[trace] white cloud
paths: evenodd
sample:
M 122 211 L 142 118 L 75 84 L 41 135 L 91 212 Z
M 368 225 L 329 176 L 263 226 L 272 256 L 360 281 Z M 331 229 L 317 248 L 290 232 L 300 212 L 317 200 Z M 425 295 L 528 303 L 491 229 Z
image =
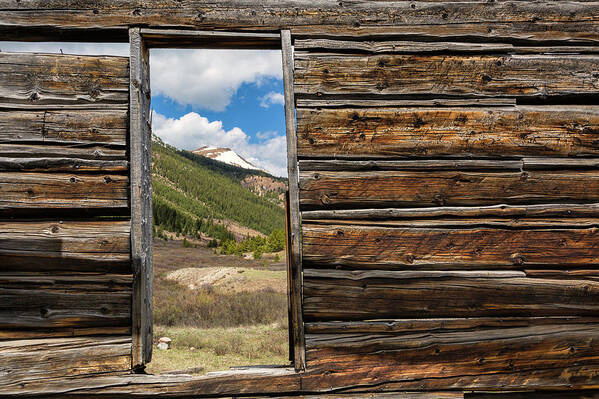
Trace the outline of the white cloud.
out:
M 169 144 L 182 149 L 193 150 L 206 145 L 230 148 L 250 162 L 276 176 L 287 176 L 286 159 L 287 149 L 285 136 L 279 135 L 265 139 L 258 143 L 250 143 L 249 137 L 242 129 L 235 127 L 229 130 L 224 129 L 221 121 L 211 121 L 195 112 L 191 112 L 178 118 L 168 118 L 158 113 L 153 112 L 152 122 L 153 132 L 164 141 Z
M 275 104 L 284 105 L 284 97 L 282 93 L 272 91 L 260 98 L 261 102 L 260 105 L 265 108 L 269 108 L 270 106 Z
M 150 64 L 152 91 L 154 95 L 161 94 L 183 105 L 190 105 L 215 111 L 223 111 L 229 104 L 233 95 L 243 83 L 254 83 L 259 85 L 269 78 L 282 79 L 282 64 L 280 51 L 266 50 L 174 50 L 156 49 L 151 51 Z

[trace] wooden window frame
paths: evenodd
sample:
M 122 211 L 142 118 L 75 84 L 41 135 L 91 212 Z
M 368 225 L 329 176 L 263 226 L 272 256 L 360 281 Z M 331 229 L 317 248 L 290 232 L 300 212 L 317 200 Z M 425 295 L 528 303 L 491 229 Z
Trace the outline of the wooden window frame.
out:
M 279 33 L 259 33 L 154 29 L 134 27 L 129 29 L 130 57 L 130 149 L 131 241 L 134 280 L 133 286 L 132 333 L 133 338 L 132 357 L 132 370 L 142 370 L 152 357 L 152 232 L 151 142 L 149 48 L 271 49 L 282 50 L 289 192 L 288 223 L 290 231 L 291 255 L 288 259 L 288 297 L 290 313 L 290 324 L 293 352 L 289 354 L 296 371 L 305 370 L 305 344 L 302 311 L 302 289 L 301 224 L 299 208 L 299 180 L 294 92 L 293 87 L 293 52 L 290 30 L 283 30 Z

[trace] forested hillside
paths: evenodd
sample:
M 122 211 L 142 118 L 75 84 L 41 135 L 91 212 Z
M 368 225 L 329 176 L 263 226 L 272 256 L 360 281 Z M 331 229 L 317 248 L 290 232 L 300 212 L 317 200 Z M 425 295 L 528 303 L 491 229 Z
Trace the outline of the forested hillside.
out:
M 154 222 L 157 231 L 165 230 L 186 235 L 210 237 L 223 241 L 234 238 L 230 228 L 233 223 L 249 228 L 269 236 L 274 230 L 284 230 L 284 211 L 278 200 L 278 194 L 259 195 L 250 187 L 245 187 L 240 183 L 249 176 L 261 176 L 285 183 L 284 179 L 276 178 L 260 171 L 252 171 L 229 165 L 200 156 L 187 151 L 181 151 L 155 140 L 152 149 L 152 174 L 153 180 Z

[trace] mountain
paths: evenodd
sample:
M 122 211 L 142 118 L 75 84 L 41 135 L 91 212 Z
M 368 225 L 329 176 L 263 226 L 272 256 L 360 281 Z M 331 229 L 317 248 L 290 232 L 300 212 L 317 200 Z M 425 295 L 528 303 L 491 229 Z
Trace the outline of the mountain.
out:
M 153 137 L 152 154 L 153 197 L 154 205 L 153 213 L 156 231 L 165 230 L 176 233 L 220 240 L 241 239 L 248 235 L 267 235 L 284 229 L 284 213 L 282 202 L 287 185 L 286 179 L 278 178 L 258 169 L 247 169 L 225 163 L 188 151 L 180 150 L 164 143 L 158 137 Z
M 261 169 L 252 164 L 239 155 L 234 151 L 229 148 L 220 148 L 208 146 L 204 146 L 200 148 L 192 151 L 192 153 L 225 163 L 231 165 L 246 169 L 255 170 L 261 170 Z

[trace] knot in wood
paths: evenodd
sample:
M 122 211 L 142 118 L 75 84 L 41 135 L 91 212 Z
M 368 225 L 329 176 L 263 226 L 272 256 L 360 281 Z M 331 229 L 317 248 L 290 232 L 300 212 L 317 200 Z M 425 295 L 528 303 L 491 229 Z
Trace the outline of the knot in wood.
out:
M 524 257 L 520 254 L 512 254 L 511 256 L 511 260 L 514 265 L 522 265 L 526 262 L 525 261 Z

